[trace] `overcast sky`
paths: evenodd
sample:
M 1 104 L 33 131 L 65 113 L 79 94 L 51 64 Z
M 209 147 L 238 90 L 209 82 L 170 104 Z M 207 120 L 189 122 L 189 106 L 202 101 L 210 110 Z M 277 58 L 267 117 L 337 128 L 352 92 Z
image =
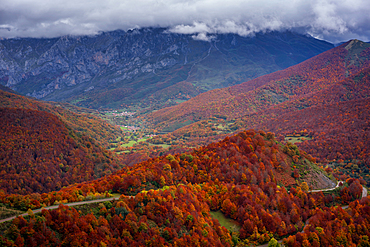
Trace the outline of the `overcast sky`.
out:
M 63 35 L 75 35 L 94 34 L 100 31 L 109 31 L 119 29 L 125 30 L 143 27 L 168 27 L 170 31 L 174 32 L 192 34 L 194 38 L 208 40 L 218 33 L 236 33 L 246 36 L 258 31 L 291 29 L 304 31 L 315 37 L 335 43 L 355 38 L 365 41 L 370 41 L 370 4 L 368 0 L 231 0 L 93 0 L 1 0 L 0 7 L 0 37 L 55 37 Z

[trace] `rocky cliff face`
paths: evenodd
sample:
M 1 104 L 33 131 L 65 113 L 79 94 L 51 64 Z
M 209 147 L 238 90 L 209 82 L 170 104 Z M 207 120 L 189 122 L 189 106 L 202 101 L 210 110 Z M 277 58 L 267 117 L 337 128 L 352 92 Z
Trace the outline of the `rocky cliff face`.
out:
M 46 100 L 67 101 L 83 106 L 96 108 L 103 107 L 116 107 L 129 104 L 140 104 L 146 106 L 151 104 L 164 105 L 173 103 L 177 100 L 185 100 L 207 90 L 233 85 L 293 65 L 333 47 L 331 44 L 291 32 L 257 34 L 253 37 L 243 37 L 236 35 L 219 35 L 211 42 L 194 40 L 190 35 L 175 34 L 159 28 L 149 28 L 136 30 L 108 32 L 93 36 L 67 36 L 51 39 L 33 39 L 29 38 L 0 40 L 0 83 L 22 94 Z

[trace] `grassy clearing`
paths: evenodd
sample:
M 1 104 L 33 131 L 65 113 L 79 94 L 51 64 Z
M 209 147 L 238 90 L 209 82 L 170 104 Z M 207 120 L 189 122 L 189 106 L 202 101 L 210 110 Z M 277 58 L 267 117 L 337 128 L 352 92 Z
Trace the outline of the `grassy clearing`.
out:
M 136 144 L 137 143 L 146 141 L 148 138 L 146 137 L 144 138 L 139 139 L 136 141 L 130 141 L 127 143 L 121 145 L 121 147 L 133 147 L 135 143 Z
M 210 213 L 213 218 L 218 220 L 221 226 L 223 226 L 228 230 L 234 232 L 238 232 L 241 228 L 241 226 L 234 220 L 228 218 L 220 211 L 210 211 Z
M 9 209 L 5 207 L 0 207 L 0 219 L 4 219 L 12 216 L 23 214 L 25 212 L 17 210 Z
M 216 127 L 220 130 L 226 130 L 227 128 L 225 124 L 218 124 Z
M 75 99 L 69 102 L 69 103 L 74 105 L 82 101 L 86 100 L 86 97 L 82 97 Z
M 150 146 L 160 146 L 165 149 L 169 148 L 170 147 L 172 146 L 168 144 L 155 144 L 149 143 Z
M 127 153 L 125 154 L 132 152 L 127 150 L 123 151 L 119 151 L 111 150 L 112 151 L 119 155 L 125 153 Z
M 128 141 L 130 142 L 121 145 L 121 147 L 134 147 L 132 146 L 138 142 L 136 141 Z
M 298 136 L 300 137 L 292 136 L 286 136 L 285 139 L 285 141 L 288 141 L 292 143 L 292 144 L 299 143 L 300 143 L 307 140 L 312 140 L 312 138 L 307 136 Z
M 112 193 L 112 197 L 115 197 L 123 195 L 120 193 Z

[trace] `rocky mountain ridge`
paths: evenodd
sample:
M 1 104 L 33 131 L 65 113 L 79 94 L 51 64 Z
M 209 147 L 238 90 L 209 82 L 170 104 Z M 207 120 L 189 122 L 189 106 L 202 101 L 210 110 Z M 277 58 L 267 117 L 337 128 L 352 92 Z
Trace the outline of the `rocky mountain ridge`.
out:
M 154 104 L 161 105 L 178 100 L 185 100 L 205 91 L 237 84 L 265 74 L 291 66 L 333 47 L 333 45 L 301 34 L 286 32 L 259 33 L 252 37 L 243 37 L 231 34 L 218 35 L 216 39 L 210 42 L 195 40 L 189 35 L 170 33 L 162 28 L 147 28 L 124 31 L 105 32 L 94 36 L 66 36 L 49 39 L 22 38 L 0 40 L 0 83 L 22 94 L 45 100 L 64 101 L 91 108 L 112 107 L 135 104 L 142 99 L 148 105 Z M 179 89 L 178 83 L 187 82 L 185 89 Z

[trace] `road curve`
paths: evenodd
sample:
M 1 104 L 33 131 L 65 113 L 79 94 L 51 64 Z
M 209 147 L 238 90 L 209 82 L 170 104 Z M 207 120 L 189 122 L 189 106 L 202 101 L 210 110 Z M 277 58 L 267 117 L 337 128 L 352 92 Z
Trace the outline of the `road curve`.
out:
M 336 186 L 332 188 L 325 189 L 315 190 L 310 190 L 307 192 L 314 192 L 329 191 L 334 190 L 339 187 L 339 184 L 342 183 L 343 185 L 343 181 L 338 181 Z
M 70 203 L 64 204 L 63 205 L 69 206 L 73 206 L 101 202 L 115 200 L 120 198 L 120 196 L 115 196 L 117 197 L 112 197 L 87 201 L 83 201 Z M 33 213 L 37 213 L 41 212 L 42 209 L 50 210 L 55 209 L 59 207 L 59 205 L 55 205 L 51 206 L 39 209 L 33 210 Z M 328 191 L 333 190 L 339 187 L 339 183 L 343 181 L 338 181 L 337 185 L 335 187 L 327 189 L 317 190 L 311 190 L 307 192 L 313 192 Z M 19 216 L 27 216 L 28 214 L 29 213 L 26 213 L 19 215 L 0 220 L 0 224 L 1 223 L 12 220 Z M 362 198 L 367 196 L 367 190 L 364 186 L 362 192 Z M 269 245 L 267 244 L 262 244 L 264 245 L 260 245 L 257 247 L 264 247 Z M 282 243 L 282 239 L 277 242 Z M 308 218 L 305 225 L 307 224 L 309 219 Z M 348 205 L 343 207 L 344 208 L 348 207 Z M 131 197 L 133 196 L 128 196 Z
M 363 190 L 362 188 L 362 198 L 367 197 L 367 189 L 363 186 L 362 185 Z M 346 206 L 342 206 L 342 209 L 346 209 L 350 206 L 348 205 L 344 205 Z
M 368 193 L 366 188 L 363 186 L 362 185 L 363 190 L 362 191 L 362 198 L 366 197 Z
M 338 181 L 337 185 L 335 187 L 327 189 L 317 190 L 311 190 L 307 192 L 313 192 L 328 191 L 333 190 L 339 187 L 340 182 L 344 183 L 342 182 L 344 181 Z M 367 195 L 367 189 L 363 186 L 362 185 L 363 190 L 362 188 L 362 198 L 366 197 Z M 257 247 L 267 247 L 268 245 L 268 243 L 265 244 L 256 246 Z M 308 223 L 309 225 L 309 219 L 307 219 L 305 223 L 305 227 Z M 343 209 L 347 209 L 349 206 L 347 205 L 342 207 Z M 278 242 L 280 245 L 283 241 L 284 240 L 279 240 Z M 304 226 L 302 230 L 301 232 L 304 232 Z
M 115 196 L 117 197 L 111 197 L 107 198 L 99 199 L 88 201 L 83 201 L 70 203 L 64 204 L 63 205 L 69 206 L 73 206 L 87 204 L 95 203 L 100 202 L 115 200 L 120 198 L 120 196 Z M 53 206 L 32 210 L 34 214 L 37 213 L 41 212 L 42 209 L 50 210 L 55 209 L 59 207 L 59 205 L 53 205 Z M 5 219 L 0 220 L 0 224 L 1 223 L 12 220 L 19 216 L 27 216 L 28 214 L 29 213 L 25 213 L 20 215 L 10 217 Z

